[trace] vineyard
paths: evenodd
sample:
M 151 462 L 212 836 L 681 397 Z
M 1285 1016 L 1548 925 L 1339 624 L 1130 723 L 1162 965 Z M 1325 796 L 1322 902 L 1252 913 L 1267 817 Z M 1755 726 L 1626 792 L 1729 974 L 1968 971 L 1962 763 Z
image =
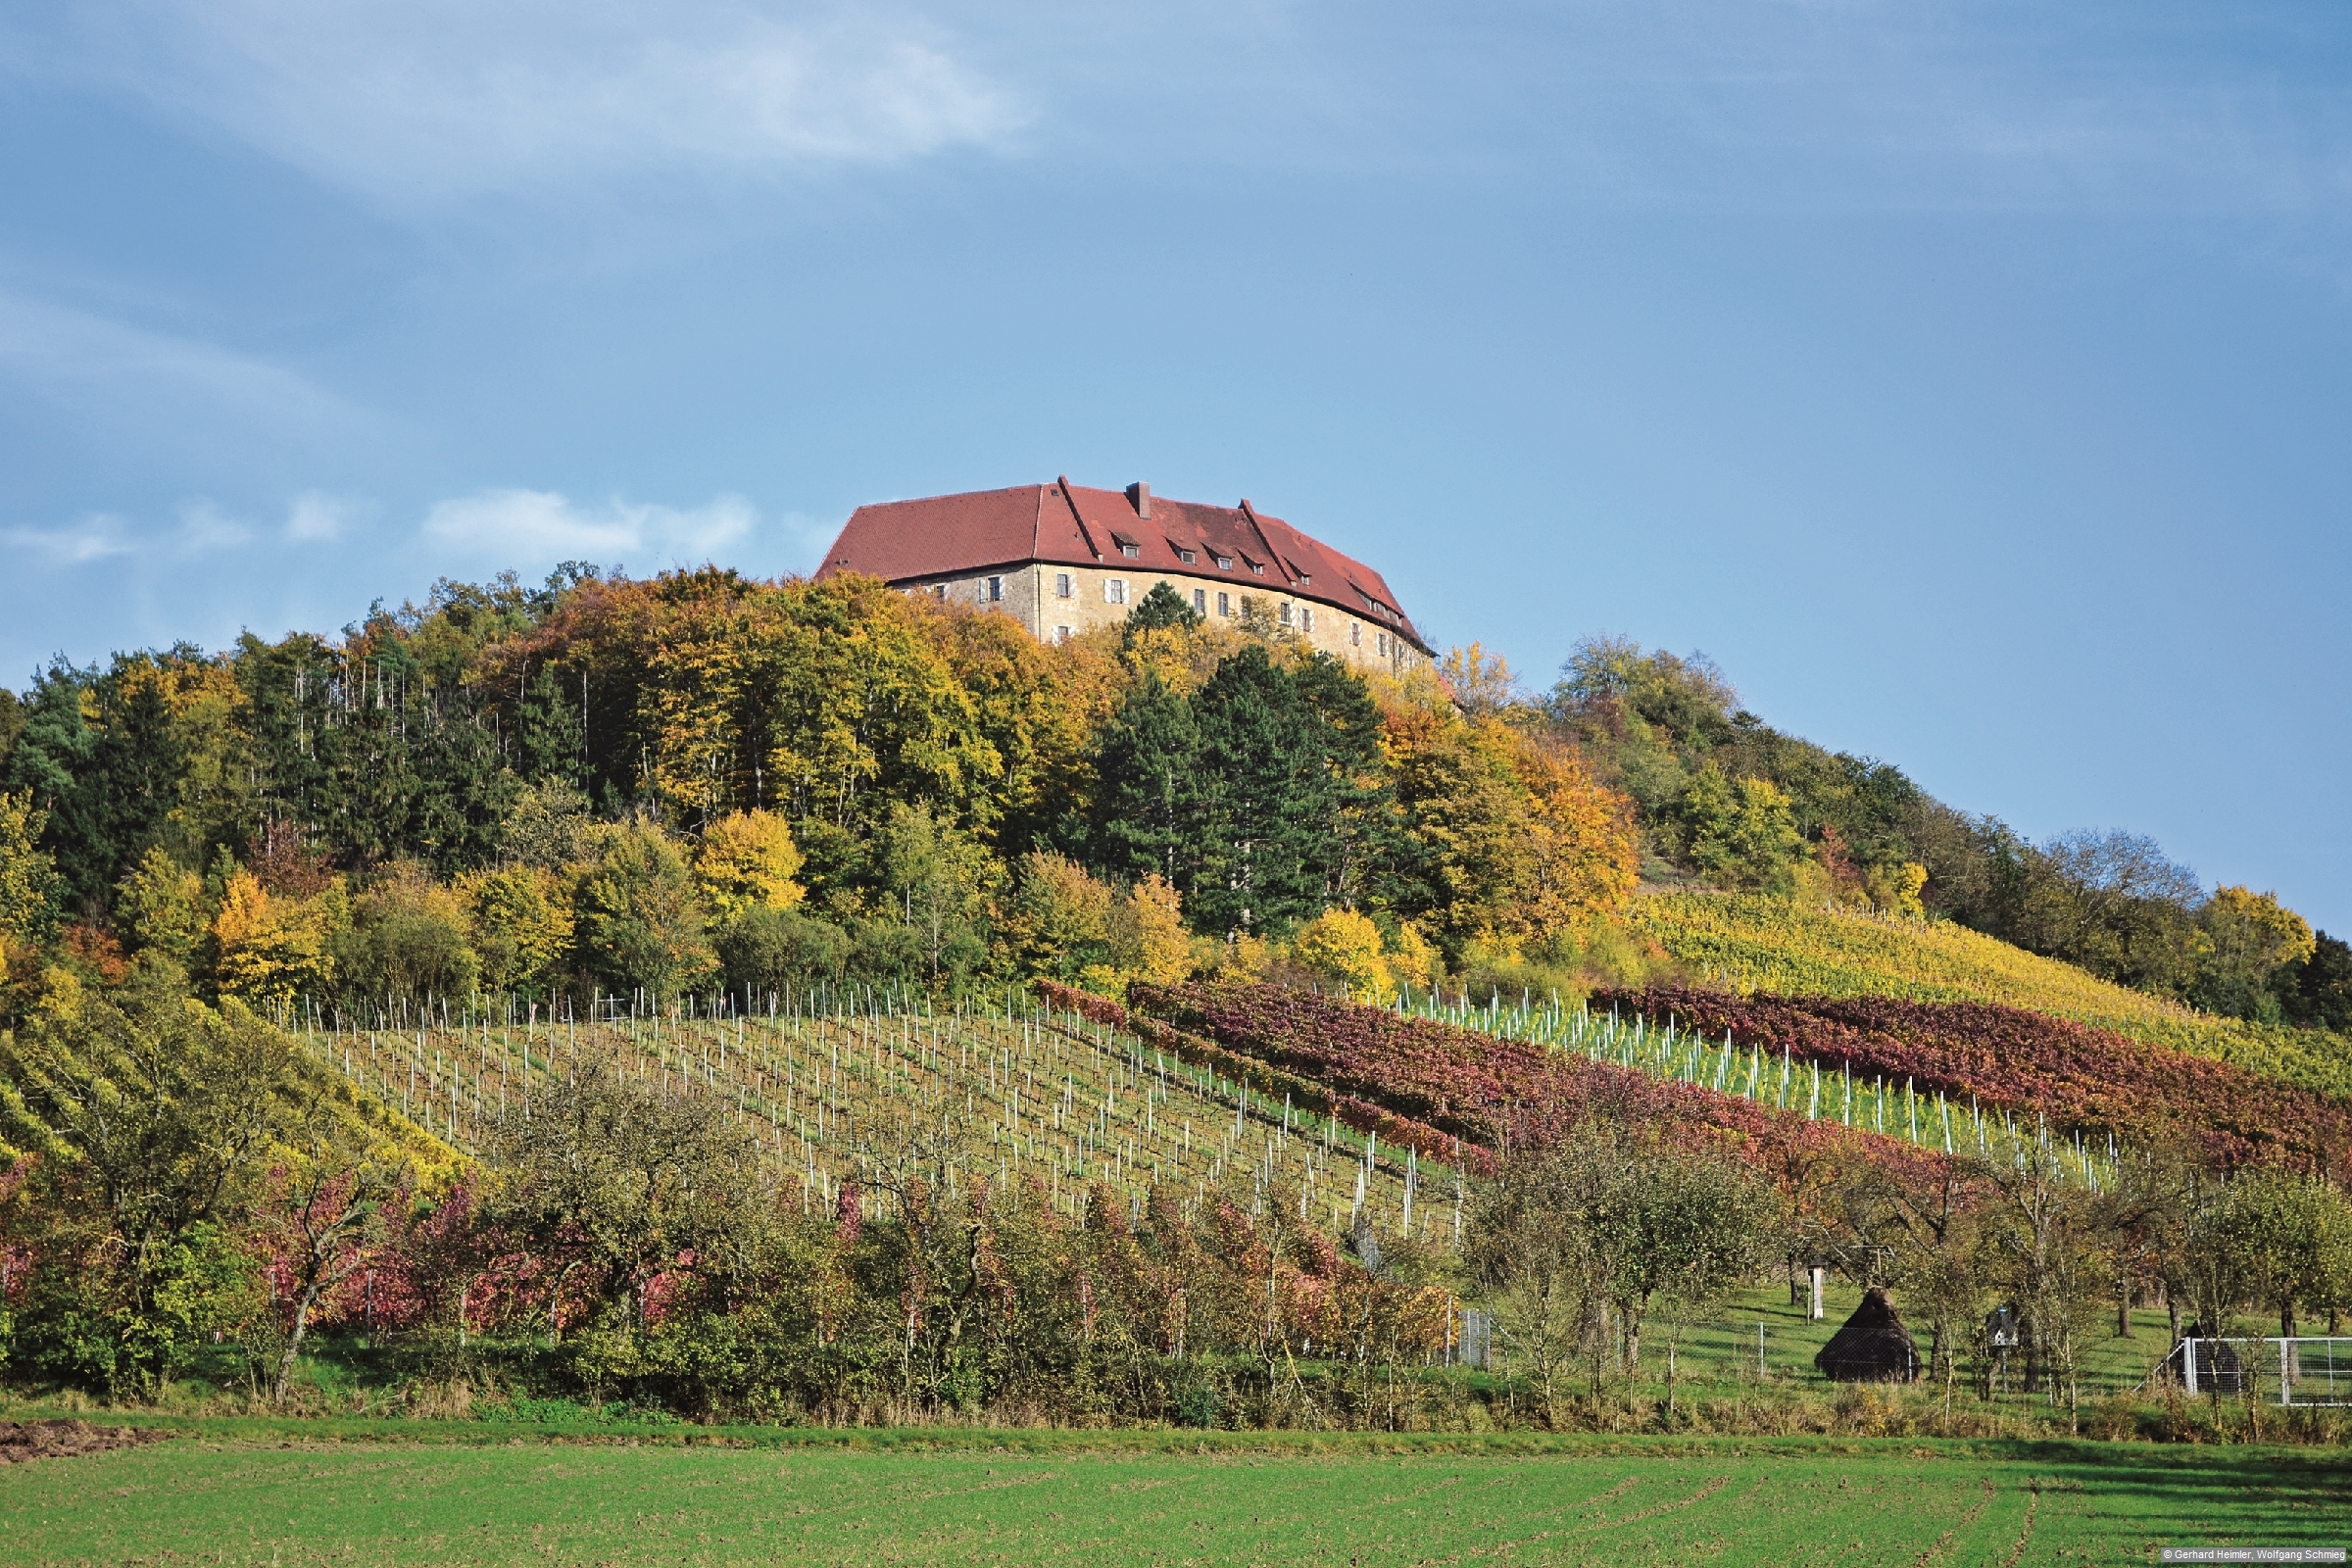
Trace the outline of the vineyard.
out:
M 1457 1023 L 1273 986 L 1133 987 L 1146 1036 L 1174 1044 L 1191 1031 L 1264 1064 L 1265 1071 L 1330 1096 L 1346 1117 L 1376 1106 L 1386 1137 L 1417 1149 L 1468 1146 L 1463 1159 L 1474 1168 L 1514 1140 L 1544 1136 L 1596 1111 L 1648 1127 L 1707 1129 L 1793 1190 L 1853 1159 L 1917 1177 L 1939 1155 L 1966 1152 L 2009 1160 L 2037 1143 L 2052 1148 L 2075 1180 L 2098 1182 L 2109 1152 L 2082 1143 L 2045 1144 L 2045 1128 L 2001 1118 L 1932 1093 L 1886 1094 L 1859 1120 L 1850 1083 L 1840 1110 L 1837 1077 L 1810 1063 L 1678 1029 L 1578 1013 L 1558 1014 L 1559 1035 L 1551 1040 L 1506 1039 Z
M 1360 1212 L 1384 1233 L 1433 1236 L 1458 1224 L 1458 1189 L 1445 1176 L 1439 1202 L 1418 1202 L 1421 1160 L 1401 1148 L 1394 1158 L 1340 1120 L 1272 1099 L 1209 1068 L 1195 1067 L 1101 1022 L 1009 997 L 995 1009 L 935 1010 L 923 1000 L 780 1004 L 772 1015 L 750 1015 L 723 997 L 662 1011 L 607 1000 L 591 1021 L 474 1015 L 402 1029 L 346 1028 L 316 1018 L 301 1031 L 307 1049 L 390 1110 L 457 1150 L 479 1150 L 502 1118 L 524 1115 L 551 1079 L 598 1066 L 667 1094 L 717 1096 L 755 1134 L 769 1175 L 808 1212 L 826 1211 L 849 1181 L 864 1188 L 867 1214 L 887 1219 L 902 1174 L 958 1185 L 975 1175 L 1037 1183 L 1058 1213 L 1078 1215 L 1091 1186 L 1103 1185 L 1139 1207 L 1156 1184 L 1177 1189 L 1188 1219 L 1215 1193 L 1261 1204 L 1270 1192 L 1296 1193 L 1300 1216 L 1344 1232 Z
M 1653 940 L 1699 981 L 1740 991 L 1838 999 L 1879 997 L 1927 1002 L 1987 1003 L 2075 1020 L 2147 1044 L 2205 1057 L 2324 1094 L 2352 1095 L 2352 1040 L 2325 1031 L 2260 1025 L 2199 1013 L 2167 1000 L 2108 983 L 2067 963 L 2042 957 L 1949 922 L 1913 920 L 1828 907 L 1811 908 L 1761 896 L 1668 894 L 1633 900 L 1626 918 L 1635 935 Z
M 1837 1000 L 1732 994 L 1689 988 L 1658 988 L 1640 992 L 1594 993 L 1591 1006 L 1676 1024 L 1765 1054 L 1778 1054 L 1837 1072 L 1846 1102 L 1860 1090 L 1878 1126 L 1892 1086 L 2045 1117 L 2060 1129 L 2195 1149 L 2207 1161 L 2226 1167 L 2276 1156 L 2329 1169 L 2352 1145 L 2352 1115 L 2340 1102 L 2220 1062 L 2131 1040 L 2113 1032 L 2018 1008 L 1974 1003 L 1920 1003 L 1882 998 Z
M 1137 988 L 1135 1011 L 1047 983 L 1039 994 L 952 1011 L 889 998 L 750 1012 L 724 997 L 657 1011 L 607 999 L 589 1021 L 477 1014 L 403 1028 L 304 1027 L 308 1051 L 396 1116 L 455 1151 L 479 1151 L 503 1118 L 522 1116 L 550 1081 L 596 1066 L 667 1094 L 716 1096 L 754 1134 L 769 1176 L 806 1213 L 827 1212 L 853 1181 L 874 1218 L 887 1218 L 904 1179 L 1033 1181 L 1056 1211 L 1075 1217 L 1098 1184 L 1139 1210 L 1156 1186 L 1173 1189 L 1188 1219 L 1215 1195 L 1297 1201 L 1298 1217 L 1343 1235 L 1363 1215 L 1380 1231 L 1446 1243 L 1459 1239 L 1465 1174 L 1492 1170 L 1494 1152 L 1599 1110 L 1644 1125 L 1707 1127 L 1793 1187 L 1833 1155 L 1909 1171 L 1944 1152 L 2014 1160 L 2030 1146 L 2055 1150 L 2074 1180 L 2101 1184 L 2114 1141 L 2184 1129 L 2221 1156 L 2346 1148 L 2352 1124 L 2332 1102 L 2214 1063 L 2017 1009 L 1875 1002 L 1822 1003 L 1678 989 L 1596 997 L 1596 1007 L 1446 1004 L 1431 997 L 1394 1011 L 1275 986 Z

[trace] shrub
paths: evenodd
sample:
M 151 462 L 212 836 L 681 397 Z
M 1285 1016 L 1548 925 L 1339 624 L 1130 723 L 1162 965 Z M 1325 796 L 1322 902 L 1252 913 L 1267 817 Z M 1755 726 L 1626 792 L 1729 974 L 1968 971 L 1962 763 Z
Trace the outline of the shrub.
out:
M 717 931 L 716 949 L 729 989 L 756 997 L 804 993 L 821 985 L 838 985 L 851 956 L 851 938 L 832 922 L 795 910 L 756 905 L 733 915 Z

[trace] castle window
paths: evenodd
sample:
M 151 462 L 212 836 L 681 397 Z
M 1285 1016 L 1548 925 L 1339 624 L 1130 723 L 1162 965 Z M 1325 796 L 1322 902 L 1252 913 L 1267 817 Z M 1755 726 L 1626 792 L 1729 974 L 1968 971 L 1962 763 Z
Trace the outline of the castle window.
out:
M 1072 628 L 1067 625 L 1057 625 L 1054 629 L 1054 640 L 1056 644 L 1066 644 L 1072 637 Z
M 1055 597 L 1066 599 L 1073 596 L 1073 579 L 1071 574 L 1067 572 L 1055 573 Z
M 991 576 L 985 579 L 982 598 L 987 602 L 1001 602 L 1003 598 L 1003 576 Z
M 1228 594 L 1221 592 L 1217 596 L 1217 614 L 1222 617 L 1227 617 L 1231 616 L 1230 599 Z
M 1228 570 L 1232 569 L 1233 563 L 1231 557 L 1220 555 L 1215 558 L 1217 566 L 1221 569 Z
M 1206 591 L 1196 589 L 1193 593 L 1193 605 L 1196 612 L 1205 614 L 1206 611 Z
M 1180 549 L 1178 553 L 1181 561 L 1188 565 L 1196 563 L 1196 553 L 1189 549 Z
M 1128 584 L 1124 579 L 1105 579 L 1104 586 L 1105 602 L 1114 605 L 1125 605 L 1128 601 Z
M 1140 546 L 1133 543 L 1123 543 L 1120 547 L 1123 556 L 1133 559 L 1140 557 Z
M 1264 566 L 1261 563 L 1250 562 L 1250 567 L 1252 573 L 1260 576 L 1264 576 Z
M 1299 611 L 1301 630 L 1312 633 L 1313 628 L 1314 612 L 1311 607 L 1301 606 Z
M 1361 646 L 1361 622 L 1351 621 L 1349 625 L 1349 640 L 1351 646 Z
M 1279 622 L 1284 626 L 1289 626 L 1293 624 L 1293 607 L 1289 601 L 1283 601 L 1279 608 Z
M 1390 654 L 1390 639 L 1386 633 L 1382 632 L 1377 635 L 1378 650 L 1379 656 L 1386 657 Z

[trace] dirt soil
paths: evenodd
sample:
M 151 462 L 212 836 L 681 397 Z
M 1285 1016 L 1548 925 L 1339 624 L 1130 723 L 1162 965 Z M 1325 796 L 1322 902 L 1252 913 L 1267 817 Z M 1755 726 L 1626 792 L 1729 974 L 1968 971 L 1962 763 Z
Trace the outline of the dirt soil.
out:
M 76 1456 L 167 1440 L 176 1434 L 161 1431 L 96 1425 L 71 1418 L 27 1422 L 0 1421 L 0 1465 L 43 1458 Z

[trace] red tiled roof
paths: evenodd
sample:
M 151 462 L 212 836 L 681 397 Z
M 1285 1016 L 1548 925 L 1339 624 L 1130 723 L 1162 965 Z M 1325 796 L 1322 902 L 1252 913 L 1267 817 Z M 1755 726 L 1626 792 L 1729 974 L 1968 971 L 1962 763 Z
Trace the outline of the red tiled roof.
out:
M 864 506 L 856 511 L 826 555 L 816 577 L 853 569 L 896 583 L 958 575 L 1027 563 L 1111 567 L 1131 561 L 1135 569 L 1221 579 L 1324 604 L 1392 627 L 1425 652 L 1430 652 L 1380 573 L 1244 501 L 1236 509 L 1152 496 L 1150 518 L 1140 517 L 1125 493 L 1071 485 L 1065 481 Z M 1229 570 L 1216 565 L 1220 556 L 1234 563 Z

